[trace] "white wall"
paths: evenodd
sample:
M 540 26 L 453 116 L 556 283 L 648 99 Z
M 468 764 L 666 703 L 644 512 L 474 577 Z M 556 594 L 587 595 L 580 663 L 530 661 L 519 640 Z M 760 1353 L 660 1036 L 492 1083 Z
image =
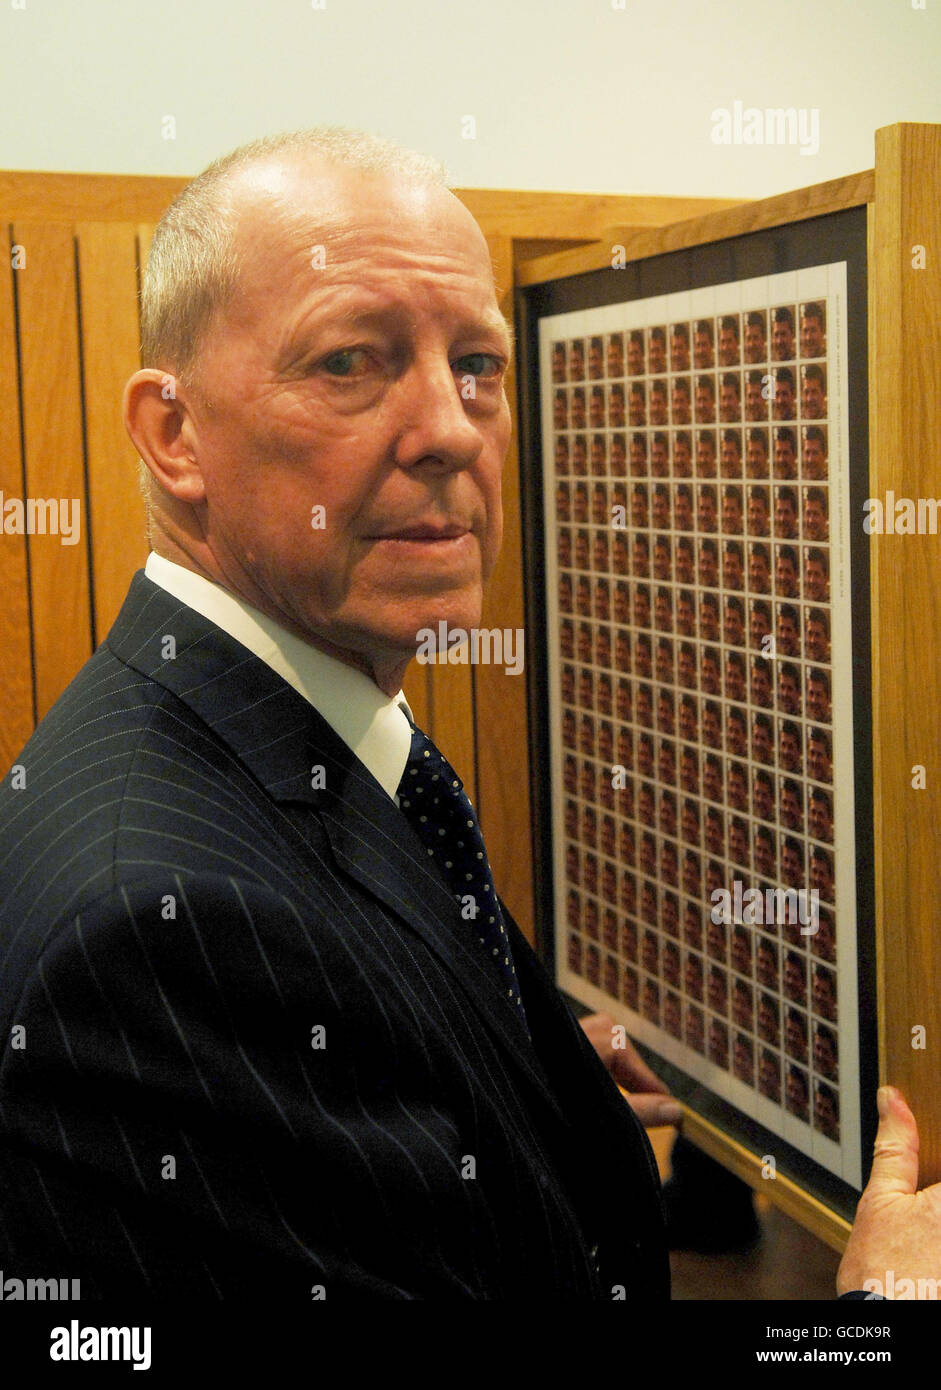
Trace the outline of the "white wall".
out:
M 443 158 L 455 184 L 466 186 L 755 197 L 872 167 L 874 129 L 898 121 L 941 121 L 941 0 L 841 0 L 492 0 L 176 0 L 0 0 L 0 168 L 189 175 L 240 142 L 273 131 L 326 122 L 372 129 Z M 819 152 L 802 155 L 798 146 L 715 145 L 711 112 L 739 100 L 746 107 L 793 107 L 819 111 Z M 462 139 L 462 117 L 476 119 L 476 139 Z

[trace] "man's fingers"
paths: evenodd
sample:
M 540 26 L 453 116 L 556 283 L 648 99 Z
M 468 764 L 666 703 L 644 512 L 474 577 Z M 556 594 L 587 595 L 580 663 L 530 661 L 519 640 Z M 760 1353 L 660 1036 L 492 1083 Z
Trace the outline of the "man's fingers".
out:
M 621 1079 L 621 1084 L 630 1090 L 641 1090 L 662 1095 L 669 1095 L 669 1088 L 644 1062 L 635 1051 L 632 1056 L 621 1054 L 617 1064 Z
M 915 1119 L 900 1091 L 893 1087 L 883 1086 L 877 1094 L 880 1119 L 875 1142 L 873 1165 L 866 1191 L 869 1196 L 877 1195 L 912 1194 L 917 1191 L 919 1138 Z
M 628 1102 L 645 1128 L 652 1128 L 663 1125 L 678 1124 L 682 1118 L 682 1107 L 675 1101 L 661 1098 L 660 1096 L 641 1093 L 631 1093 L 627 1095 Z

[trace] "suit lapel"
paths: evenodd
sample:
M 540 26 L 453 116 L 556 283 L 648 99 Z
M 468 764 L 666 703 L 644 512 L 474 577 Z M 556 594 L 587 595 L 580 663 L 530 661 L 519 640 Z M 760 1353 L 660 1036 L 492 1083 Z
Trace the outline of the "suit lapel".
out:
M 537 1090 L 559 1120 L 565 1120 L 520 1019 L 504 998 L 500 978 L 475 946 L 472 923 L 465 920 L 445 884 L 429 866 L 423 845 L 382 787 L 320 714 L 273 670 L 225 632 L 138 572 L 106 643 L 121 660 L 174 693 L 210 727 L 278 804 L 303 803 L 319 815 L 338 870 L 359 884 L 419 936 L 472 999 L 475 1008 L 529 1084 Z M 514 952 L 524 940 L 513 923 Z M 322 767 L 323 779 L 312 777 Z

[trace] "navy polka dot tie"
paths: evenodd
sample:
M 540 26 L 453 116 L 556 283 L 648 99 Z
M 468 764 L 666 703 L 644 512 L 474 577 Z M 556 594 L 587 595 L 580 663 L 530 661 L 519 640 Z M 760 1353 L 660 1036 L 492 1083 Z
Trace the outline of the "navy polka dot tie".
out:
M 477 818 L 460 778 L 431 740 L 410 721 L 412 729 L 411 751 L 398 790 L 400 805 L 467 917 L 469 927 L 475 934 L 480 947 L 499 969 L 507 999 L 527 1024 L 511 949 Z

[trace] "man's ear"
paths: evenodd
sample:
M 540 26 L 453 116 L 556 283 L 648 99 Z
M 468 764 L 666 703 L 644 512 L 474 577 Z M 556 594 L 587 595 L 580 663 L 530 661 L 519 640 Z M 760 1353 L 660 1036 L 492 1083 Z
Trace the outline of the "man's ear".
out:
M 205 499 L 205 486 L 196 456 L 196 441 L 185 389 L 180 381 L 171 374 L 155 368 L 145 368 L 133 374 L 126 384 L 123 400 L 123 415 L 125 426 L 143 461 L 162 488 L 180 502 L 195 503 Z

